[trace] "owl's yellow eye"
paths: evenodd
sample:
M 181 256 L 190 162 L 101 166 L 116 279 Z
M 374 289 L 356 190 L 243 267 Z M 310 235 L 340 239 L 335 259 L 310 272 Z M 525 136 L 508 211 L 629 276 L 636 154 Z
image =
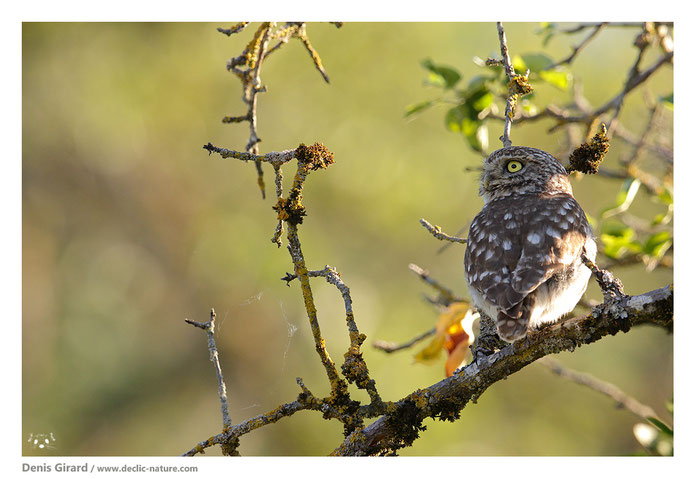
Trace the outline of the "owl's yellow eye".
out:
M 523 164 L 519 161 L 514 160 L 507 163 L 507 170 L 512 173 L 515 173 L 519 171 L 523 168 Z

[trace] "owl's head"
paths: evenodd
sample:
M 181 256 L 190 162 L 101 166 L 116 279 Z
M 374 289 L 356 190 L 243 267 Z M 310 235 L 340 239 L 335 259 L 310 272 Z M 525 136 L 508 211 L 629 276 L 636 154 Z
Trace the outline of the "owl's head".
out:
M 495 199 L 516 194 L 554 194 L 563 193 L 572 194 L 571 186 L 565 169 L 558 160 L 545 151 L 530 147 L 515 146 L 500 149 L 494 152 L 484 161 L 483 170 L 480 181 L 479 195 L 483 197 L 485 204 Z

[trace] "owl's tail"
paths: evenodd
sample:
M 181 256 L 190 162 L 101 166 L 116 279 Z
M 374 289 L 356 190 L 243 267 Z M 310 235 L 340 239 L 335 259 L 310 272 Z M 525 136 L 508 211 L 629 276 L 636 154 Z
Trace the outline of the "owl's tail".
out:
M 497 318 L 496 323 L 498 335 L 505 341 L 511 343 L 526 336 L 529 325 L 529 312 L 523 310 L 521 316 L 515 317 L 511 316 L 502 311 L 499 312 Z

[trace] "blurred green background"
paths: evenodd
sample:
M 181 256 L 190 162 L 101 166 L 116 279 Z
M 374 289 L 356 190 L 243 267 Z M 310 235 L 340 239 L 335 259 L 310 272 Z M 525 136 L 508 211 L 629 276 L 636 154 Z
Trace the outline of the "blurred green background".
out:
M 272 199 L 261 200 L 253 165 L 208 155 L 201 147 L 207 143 L 243 151 L 248 137 L 247 124 L 223 125 L 222 116 L 244 114 L 239 80 L 225 69 L 226 60 L 241 53 L 255 27 L 228 38 L 215 30 L 230 24 L 150 23 L 24 23 L 23 28 L 23 452 L 27 455 L 178 455 L 221 430 L 217 385 L 203 332 L 185 324 L 184 318 L 205 321 L 212 306 L 219 316 L 216 334 L 234 424 L 296 398 L 298 375 L 317 396 L 328 392 L 325 374 L 315 352 L 297 282 L 287 286 L 280 278 L 293 268 L 287 250 L 269 242 L 277 222 Z M 258 118 L 261 153 L 319 141 L 335 153 L 336 165 L 311 175 L 304 194 L 308 215 L 299 232 L 310 269 L 335 266 L 351 289 L 358 327 L 369 336 L 363 352 L 383 399 L 393 400 L 443 379 L 443 365 L 412 364 L 413 351 L 386 355 L 368 345 L 376 338 L 402 342 L 434 326 L 438 312 L 421 297 L 432 292 L 406 267 L 415 262 L 461 295 L 468 295 L 462 273 L 463 246 L 442 247 L 417 222 L 422 216 L 452 234 L 469 222 L 483 204 L 477 194 L 477 173 L 464 171 L 481 161 L 460 136 L 444 129 L 444 108 L 403 119 L 406 106 L 435 96 L 419 63 L 426 58 L 458 68 L 466 80 L 481 72 L 471 57 L 499 56 L 495 23 L 347 23 L 340 30 L 329 24 L 309 24 L 308 33 L 332 81 L 325 85 L 302 44 L 293 39 L 263 65 L 262 80 L 269 92 L 259 95 Z M 542 365 L 534 364 L 490 388 L 455 424 L 426 420 L 427 431 L 402 455 L 624 455 L 639 449 L 631 430 L 637 419 L 598 393 L 555 377 Z M 657 328 L 643 327 L 558 356 L 563 363 L 612 382 L 668 418 L 664 403 L 673 392 L 672 337 Z M 241 438 L 242 455 L 326 455 L 342 441 L 342 426 L 313 412 L 302 412 Z M 572 69 L 593 105 L 602 104 L 618 92 L 634 59 L 634 29 L 607 29 L 577 58 Z M 341 296 L 320 278 L 313 283 L 319 318 L 331 357 L 339 363 L 348 345 Z M 506 29 L 511 53 L 543 52 L 558 60 L 588 33 L 559 37 L 543 48 L 536 24 L 508 23 Z M 619 183 L 599 176 L 574 181 L 575 195 L 588 213 L 595 216 L 615 198 Z M 565 138 L 547 133 L 550 121 L 513 126 L 512 141 L 560 153 Z M 671 269 L 617 268 L 630 295 L 671 283 Z M 637 130 L 646 122 L 643 97 L 636 92 L 629 96 L 621 120 Z M 672 69 L 664 69 L 647 84 L 657 96 L 672 92 Z M 569 94 L 544 85 L 537 90 L 538 103 L 566 104 Z M 633 208 L 651 215 L 661 211 L 641 190 Z M 53 434 L 51 449 L 37 450 L 28 440 L 39 434 Z M 610 149 L 607 165 L 615 165 L 623 144 Z M 496 149 L 501 129 L 491 128 L 490 144 Z M 266 182 L 272 189 L 272 171 L 266 167 Z M 589 297 L 602 299 L 592 283 Z M 294 166 L 284 173 L 289 182 Z

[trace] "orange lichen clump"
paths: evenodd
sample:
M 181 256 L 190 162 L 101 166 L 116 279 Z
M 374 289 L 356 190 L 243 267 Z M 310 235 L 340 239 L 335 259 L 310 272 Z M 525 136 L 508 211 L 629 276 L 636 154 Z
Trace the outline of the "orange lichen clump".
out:
M 334 163 L 334 154 L 323 145 L 319 143 L 315 143 L 311 146 L 307 146 L 304 144 L 300 144 L 295 151 L 295 157 L 298 161 L 301 164 L 307 168 L 313 170 L 324 169 Z

